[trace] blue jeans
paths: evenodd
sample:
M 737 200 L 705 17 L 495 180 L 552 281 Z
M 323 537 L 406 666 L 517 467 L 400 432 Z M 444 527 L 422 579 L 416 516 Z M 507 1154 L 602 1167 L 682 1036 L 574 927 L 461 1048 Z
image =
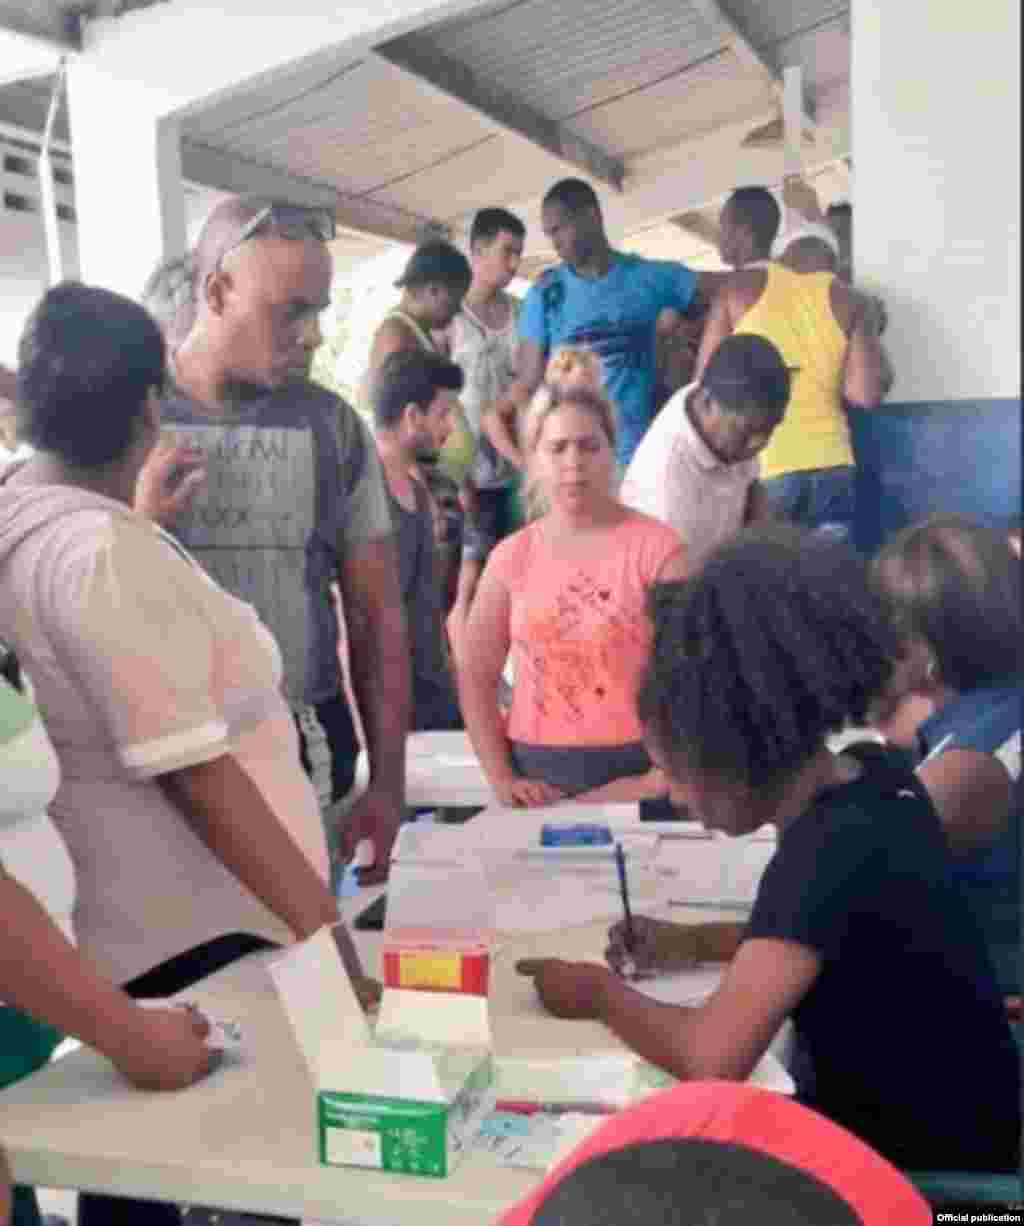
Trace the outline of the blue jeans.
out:
M 763 481 L 763 488 L 769 507 L 772 513 L 816 532 L 826 533 L 839 539 L 849 540 L 852 536 L 855 513 L 855 467 L 851 465 L 839 466 L 788 473 Z

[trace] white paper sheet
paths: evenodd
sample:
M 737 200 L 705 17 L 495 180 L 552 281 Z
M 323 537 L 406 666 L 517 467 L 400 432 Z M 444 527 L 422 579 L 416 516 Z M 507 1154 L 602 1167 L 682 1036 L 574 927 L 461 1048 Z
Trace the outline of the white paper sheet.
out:
M 775 852 L 775 840 L 759 835 L 733 839 L 725 839 L 664 841 L 658 861 L 666 867 L 671 867 L 677 874 L 676 887 L 671 896 L 671 902 L 701 906 L 748 907 L 753 903 L 761 877 L 767 864 Z
M 622 903 L 614 864 L 600 866 L 554 865 L 549 867 L 524 865 L 518 873 L 496 871 L 491 878 L 495 931 L 506 934 L 549 932 L 605 921 L 612 922 L 622 917 Z M 676 885 L 675 881 L 650 871 L 631 872 L 629 881 L 631 901 L 635 912 L 648 911 L 666 904 Z

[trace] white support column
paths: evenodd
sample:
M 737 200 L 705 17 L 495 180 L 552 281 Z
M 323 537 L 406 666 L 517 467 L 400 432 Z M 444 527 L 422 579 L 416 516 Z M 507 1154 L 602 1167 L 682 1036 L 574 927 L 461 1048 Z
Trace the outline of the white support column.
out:
M 178 122 L 159 115 L 159 105 L 141 88 L 111 78 L 81 61 L 68 66 L 68 98 L 74 166 L 80 276 L 84 280 L 136 298 L 156 263 L 185 251 L 186 221 Z
M 854 175 L 854 255 L 856 280 L 885 294 L 891 320 L 886 339 L 898 374 L 893 398 L 905 403 L 1020 397 L 1020 111 L 1020 5 L 1002 0 L 978 0 L 967 6 L 918 0 L 857 0 L 852 6 L 852 112 Z

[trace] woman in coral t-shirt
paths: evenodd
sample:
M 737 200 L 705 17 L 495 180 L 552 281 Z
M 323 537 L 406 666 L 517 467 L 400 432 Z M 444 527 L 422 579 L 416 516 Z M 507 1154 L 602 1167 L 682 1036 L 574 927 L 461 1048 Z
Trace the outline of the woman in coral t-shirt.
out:
M 530 501 L 546 508 L 541 516 L 499 544 L 488 560 L 470 614 L 458 673 L 465 724 L 489 781 L 501 803 L 524 806 L 550 804 L 568 797 L 627 802 L 663 794 L 667 788 L 644 750 L 634 704 L 637 684 L 652 637 L 646 611 L 647 590 L 654 580 L 682 577 L 684 552 L 676 532 L 647 515 L 626 508 L 614 495 L 614 410 L 609 401 L 584 378 L 550 377 L 531 401 L 522 429 Z M 516 674 L 507 724 L 498 710 L 498 682 L 510 649 Z

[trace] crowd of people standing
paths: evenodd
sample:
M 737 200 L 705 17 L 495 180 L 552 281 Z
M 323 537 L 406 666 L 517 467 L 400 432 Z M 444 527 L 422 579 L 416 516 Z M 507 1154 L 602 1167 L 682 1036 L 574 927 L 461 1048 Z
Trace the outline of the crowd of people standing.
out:
M 870 564 L 853 550 L 857 486 L 847 407 L 877 408 L 893 383 L 882 304 L 850 284 L 849 213 L 822 214 L 798 184 L 786 188 L 803 215 L 780 236 L 781 208 L 767 189 L 737 189 L 721 212 L 723 273 L 625 254 L 611 244 L 594 189 L 568 178 L 545 194 L 541 226 L 558 259 L 518 302 L 511 294 L 527 233 L 505 208 L 482 208 L 470 228 L 468 256 L 441 238 L 417 246 L 397 284 L 402 298 L 375 332 L 357 409 L 308 379 L 332 282 L 331 214 L 249 196 L 216 205 L 190 254 L 150 279 L 143 307 L 99 288 L 68 282 L 50 289 L 28 319 L 6 395 L 29 454 L 0 472 L 0 633 L 9 667 L 0 684 L 0 749 L 9 800 L 0 810 L 0 891 L 8 921 L 0 946 L 0 1023 L 20 1057 L 4 1073 L 12 1081 L 46 1060 L 60 1031 L 94 1044 L 139 1086 L 185 1086 L 208 1070 L 200 1018 L 136 1007 L 135 997 L 168 994 L 178 977 L 338 922 L 330 863 L 372 843 L 362 882 L 382 881 L 405 806 L 405 745 L 409 730 L 466 728 L 496 798 L 511 809 L 576 800 L 625 800 L 735 834 L 772 822 L 780 836 L 748 924 L 682 929 L 641 920 L 641 963 L 729 962 L 721 990 L 698 1011 L 650 1005 L 623 980 L 621 933 L 612 932 L 608 971 L 549 960 L 524 964 L 547 1008 L 563 1016 L 599 1018 L 643 1056 L 684 1078 L 743 1080 L 787 1016 L 814 1071 L 797 1095 L 901 1165 L 1006 1171 L 1020 1155 L 1019 1066 L 1003 998 L 1019 992 L 1021 568 L 1005 532 L 946 514 L 906 528 Z M 922 1044 L 913 1006 L 938 999 L 979 1060 L 935 1086 L 940 1038 Z M 852 1032 L 850 1011 L 882 974 L 904 1024 Z M 65 888 L 57 900 L 16 870 L 16 830 L 28 830 Z M 886 746 L 832 754 L 826 738 L 849 724 L 876 727 Z M 457 498 L 463 528 L 453 573 L 444 570 L 442 492 Z M 341 928 L 341 955 L 367 1009 L 378 993 Z M 81 1226 L 127 1221 L 106 1198 L 82 1198 Z M 369 784 L 352 796 L 359 749 L 369 760 Z M 17 1226 L 33 1222 L 32 1196 L 19 1192 Z M 146 1221 L 177 1221 L 176 1207 L 148 1207 Z M 162 863 L 166 872 L 139 877 L 124 863 Z M 680 354 L 664 400 L 665 352 Z M 54 921 L 67 912 L 76 949 Z

